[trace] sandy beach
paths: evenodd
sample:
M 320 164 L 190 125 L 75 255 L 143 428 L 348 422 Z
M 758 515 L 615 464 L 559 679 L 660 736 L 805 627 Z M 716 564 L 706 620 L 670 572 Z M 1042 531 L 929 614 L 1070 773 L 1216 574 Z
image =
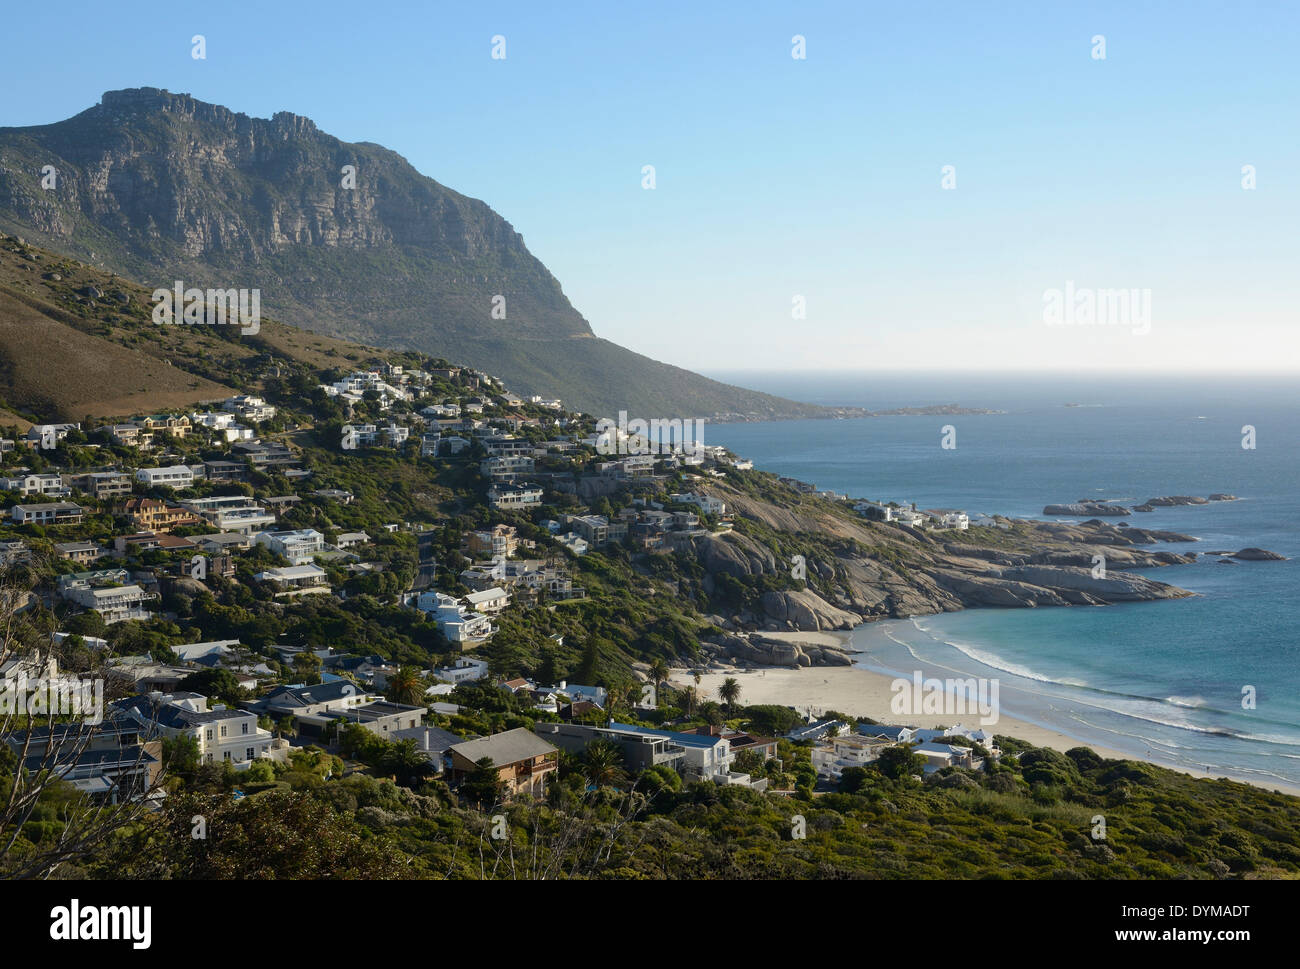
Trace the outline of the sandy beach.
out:
M 882 723 L 899 723 L 924 729 L 959 724 L 972 728 L 981 726 L 978 716 L 926 715 L 897 716 L 890 711 L 892 677 L 855 667 L 832 667 L 737 669 L 704 673 L 699 686 L 703 699 L 717 699 L 719 688 L 727 677 L 735 677 L 741 685 L 741 704 L 777 704 L 791 706 L 802 712 L 834 710 L 844 714 L 867 717 Z M 1062 751 L 1085 745 L 1107 759 L 1148 760 L 1075 739 L 1062 733 L 1003 715 L 989 729 L 993 732 Z M 846 646 L 849 633 L 821 632 L 763 633 L 765 637 L 818 645 Z M 675 669 L 670 682 L 679 687 L 695 684 L 690 670 Z M 1271 782 L 1256 786 L 1300 796 L 1300 789 Z M 1184 768 L 1169 768 L 1198 777 L 1216 776 Z

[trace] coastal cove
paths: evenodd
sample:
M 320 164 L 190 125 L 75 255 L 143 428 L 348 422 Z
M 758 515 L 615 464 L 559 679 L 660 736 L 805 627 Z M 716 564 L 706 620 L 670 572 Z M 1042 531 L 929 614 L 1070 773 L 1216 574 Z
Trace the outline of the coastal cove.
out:
M 998 677 L 1005 718 L 1093 747 L 1179 769 L 1285 789 L 1300 788 L 1300 531 L 1300 505 L 1294 487 L 1300 438 L 1292 420 L 1299 395 L 1283 381 L 1040 377 L 875 377 L 855 375 L 800 385 L 795 377 L 746 375 L 752 385 L 821 402 L 878 408 L 933 398 L 1007 412 L 942 419 L 905 417 L 853 421 L 750 424 L 711 429 L 712 437 L 763 468 L 853 496 L 1041 520 L 1045 504 L 1110 498 L 1131 507 L 1158 495 L 1232 493 L 1239 501 L 1157 508 L 1125 519 L 1134 527 L 1178 531 L 1201 541 L 1154 546 L 1196 556 L 1195 562 L 1136 572 L 1196 593 L 1181 600 L 1047 609 L 979 609 L 870 623 L 855 628 L 851 642 L 857 668 L 892 676 Z M 793 693 L 778 702 L 857 712 L 846 684 L 868 682 L 849 670 L 820 668 L 741 675 L 748 702 L 760 702 L 753 689 L 825 678 L 830 695 L 806 705 Z M 1232 562 L 1208 551 L 1268 548 L 1287 560 Z M 958 448 L 939 448 L 942 423 L 956 424 Z M 1259 444 L 1252 451 L 1241 447 L 1243 425 L 1255 426 Z M 1256 694 L 1254 710 L 1241 705 L 1247 686 Z M 861 713 L 882 720 L 887 704 Z

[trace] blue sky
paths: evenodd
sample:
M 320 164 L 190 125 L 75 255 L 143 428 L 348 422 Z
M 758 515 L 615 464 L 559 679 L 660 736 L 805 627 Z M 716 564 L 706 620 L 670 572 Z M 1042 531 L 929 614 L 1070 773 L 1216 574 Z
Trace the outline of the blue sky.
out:
M 75 115 L 109 89 L 156 85 L 260 117 L 290 109 L 344 140 L 378 142 L 403 154 L 423 173 L 493 206 L 518 229 L 600 336 L 692 369 L 1296 369 L 1300 240 L 1300 72 L 1295 55 L 1300 6 L 1292 3 L 761 3 L 547 4 L 168 3 L 92 4 L 75 0 L 56 9 L 25 3 L 5 10 L 7 84 L 0 88 L 0 125 L 40 124 Z M 1044 320 L 1044 293 L 1070 283 L 1078 290 L 1150 290 L 1149 321 L 1050 327 Z M 207 60 L 190 58 L 192 35 L 206 37 Z M 492 36 L 506 37 L 506 59 L 491 59 Z M 790 57 L 795 34 L 806 37 L 806 60 Z M 1242 166 L 1254 165 L 1258 187 L 1242 189 Z M 643 165 L 656 166 L 656 189 L 642 189 Z M 945 165 L 956 169 L 956 189 L 940 187 Z M 793 297 L 805 299 L 806 319 L 792 319 Z M 1092 57 L 1097 34 L 1105 36 L 1105 60 Z

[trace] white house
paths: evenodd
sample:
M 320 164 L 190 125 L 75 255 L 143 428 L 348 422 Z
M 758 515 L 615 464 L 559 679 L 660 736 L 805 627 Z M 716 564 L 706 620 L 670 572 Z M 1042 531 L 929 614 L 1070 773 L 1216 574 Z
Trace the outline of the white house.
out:
M 84 511 L 80 506 L 69 502 L 51 502 L 42 504 L 14 505 L 10 510 L 10 518 L 16 525 L 27 524 L 51 525 L 56 524 L 79 524 L 83 519 Z
M 65 486 L 62 475 L 57 473 L 30 473 L 0 479 L 0 486 L 7 490 L 16 491 L 24 495 L 38 495 L 54 497 L 61 497 L 70 494 L 70 489 Z
M 285 531 L 266 531 L 258 533 L 255 540 L 257 544 L 262 545 L 289 560 L 292 565 L 302 565 L 311 563 L 315 556 L 325 551 L 325 537 L 318 531 L 309 528 Z
M 277 590 L 277 596 L 297 596 L 307 594 L 321 594 L 330 592 L 326 572 L 319 567 L 311 564 L 306 564 L 280 568 L 269 569 L 254 576 L 255 580 L 273 585 Z
M 433 677 L 451 684 L 459 685 L 461 683 L 477 681 L 484 678 L 488 675 L 489 665 L 487 661 L 468 657 L 459 657 L 450 666 L 437 668 L 432 671 Z
M 510 595 L 508 591 L 499 587 L 491 587 L 480 591 L 473 592 L 464 597 L 463 601 L 470 609 L 490 615 L 501 611 L 508 605 Z
M 185 465 L 175 465 L 166 467 L 141 468 L 136 471 L 136 480 L 150 486 L 165 486 L 180 489 L 192 487 L 194 483 L 194 474 L 192 469 Z
M 702 512 L 710 515 L 719 516 L 725 514 L 725 503 L 721 500 L 710 496 L 688 493 L 671 494 L 668 499 L 673 502 L 690 504 L 696 506 Z
M 541 505 L 542 500 L 543 488 L 533 485 L 516 486 L 500 484 L 489 489 L 488 496 L 490 503 L 495 507 L 501 509 L 524 508 Z
M 479 642 L 490 638 L 496 631 L 488 616 L 469 610 L 455 598 L 436 591 L 429 591 L 420 594 L 416 600 L 416 607 L 430 616 L 450 642 L 456 643 Z
M 283 759 L 287 757 L 288 745 L 275 739 L 271 732 L 259 726 L 257 714 L 250 711 L 229 709 L 220 704 L 210 707 L 208 698 L 195 693 L 172 693 L 136 696 L 116 704 L 126 714 L 156 735 L 169 738 L 190 737 L 197 742 L 201 762 L 209 764 L 228 762 L 237 770 L 247 770 L 255 760 L 264 758 Z

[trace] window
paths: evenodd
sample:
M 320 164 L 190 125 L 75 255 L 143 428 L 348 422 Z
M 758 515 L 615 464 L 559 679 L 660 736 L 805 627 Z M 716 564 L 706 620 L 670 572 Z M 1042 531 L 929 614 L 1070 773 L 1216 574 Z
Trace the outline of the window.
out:
M 246 736 L 249 732 L 249 724 L 246 720 L 242 725 L 242 734 Z
M 231 760 L 231 752 L 228 750 L 224 752 L 224 760 L 229 761 Z
M 227 736 L 227 726 L 223 724 L 220 728 L 220 734 L 223 739 Z
M 206 740 L 212 741 L 214 736 L 213 730 L 210 728 L 206 730 Z
M 246 759 L 251 761 L 251 760 L 255 759 L 256 754 L 255 752 L 255 748 L 249 746 L 246 750 Z

